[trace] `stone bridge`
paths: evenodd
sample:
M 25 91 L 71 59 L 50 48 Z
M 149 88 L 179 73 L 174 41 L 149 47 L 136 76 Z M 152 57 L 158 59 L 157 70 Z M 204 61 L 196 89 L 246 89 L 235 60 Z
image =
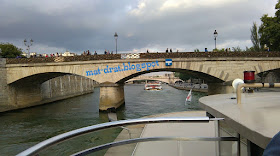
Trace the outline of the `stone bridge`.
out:
M 243 78 L 243 71 L 255 71 L 256 74 L 279 69 L 280 67 L 280 52 L 228 52 L 230 53 L 215 52 L 203 53 L 205 52 L 195 53 L 186 53 L 159 53 L 139 54 L 139 57 L 135 58 L 126 57 L 127 54 L 104 55 L 90 56 L 60 57 L 56 58 L 12 59 L 1 59 L 0 64 L 0 81 L 1 85 L 0 100 L 0 107 L 8 105 L 13 109 L 26 107 L 36 105 L 41 99 L 39 93 L 35 94 L 33 93 L 40 90 L 40 85 L 44 82 L 52 78 L 68 74 L 78 75 L 92 79 L 100 84 L 100 110 L 105 110 L 111 107 L 117 108 L 124 103 L 124 83 L 129 80 L 140 75 L 152 72 L 165 71 L 182 72 L 199 77 L 205 80 L 209 87 L 209 94 L 232 92 L 230 85 L 233 80 L 237 78 Z M 25 97 L 29 97 L 36 94 L 26 101 L 18 99 Z

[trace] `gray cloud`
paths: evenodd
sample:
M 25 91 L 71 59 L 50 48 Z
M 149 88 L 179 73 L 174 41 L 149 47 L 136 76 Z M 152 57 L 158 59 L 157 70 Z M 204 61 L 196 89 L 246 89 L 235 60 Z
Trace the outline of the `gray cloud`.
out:
M 119 35 L 118 42 L 119 52 L 142 52 L 146 49 L 150 49 L 156 51 L 163 51 L 167 48 L 177 48 L 181 51 L 191 51 L 198 47 L 201 51 L 207 46 L 209 50 L 214 48 L 214 42 L 213 33 L 216 28 L 219 34 L 217 41 L 218 48 L 223 48 L 237 46 L 244 48 L 251 45 L 250 40 L 250 28 L 253 22 L 260 22 L 260 18 L 263 14 L 267 13 L 271 15 L 275 12 L 274 7 L 277 0 L 268 1 L 264 0 L 246 0 L 248 1 L 236 0 L 225 1 L 219 0 L 202 1 L 184 0 L 140 0 L 136 1 L 126 0 L 117 1 L 113 0 L 96 0 L 92 1 L 88 0 L 75 1 L 73 0 L 63 1 L 47 0 L 39 1 L 31 0 L 27 1 L 13 0 L 0 0 L 0 42 L 10 42 L 19 47 L 24 48 L 22 41 L 26 38 L 30 38 L 34 39 L 34 46 L 30 49 L 39 53 L 52 53 L 59 51 L 67 50 L 79 53 L 88 49 L 92 51 L 96 50 L 101 54 L 106 48 L 111 51 L 115 51 L 115 41 L 113 36 L 116 31 Z

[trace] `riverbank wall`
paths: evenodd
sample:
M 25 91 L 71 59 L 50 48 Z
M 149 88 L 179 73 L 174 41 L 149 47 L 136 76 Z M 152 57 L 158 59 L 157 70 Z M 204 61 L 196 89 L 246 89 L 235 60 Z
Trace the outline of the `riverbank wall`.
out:
M 41 84 L 34 84 L 30 83 L 22 84 L 13 84 L 5 86 L 0 86 L 1 91 L 0 94 L 0 112 L 4 112 L 18 109 L 30 107 L 44 104 L 73 97 L 85 94 L 92 93 L 94 90 L 94 88 L 97 84 L 92 80 L 84 77 L 73 75 L 65 75 L 61 76 L 48 80 Z M 0 78 L 0 80 L 5 81 L 5 78 Z M 1 71 L 4 72 L 6 71 Z
M 50 102 L 77 96 L 85 94 L 92 93 L 93 92 L 96 85 L 93 80 L 84 77 L 73 75 L 64 75 L 66 76 L 61 76 L 47 81 L 42 84 L 41 87 L 42 101 Z

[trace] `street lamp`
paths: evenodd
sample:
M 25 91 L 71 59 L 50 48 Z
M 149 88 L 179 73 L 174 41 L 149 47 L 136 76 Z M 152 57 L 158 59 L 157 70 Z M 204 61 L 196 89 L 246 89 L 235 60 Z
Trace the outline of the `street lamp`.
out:
M 30 48 L 32 45 L 33 44 L 33 40 L 32 39 L 28 42 L 25 38 L 24 43 L 24 45 L 28 47 L 27 48 L 26 50 L 28 51 L 29 58 L 30 56 Z
M 215 46 L 215 51 L 216 49 L 216 39 L 218 35 L 217 31 L 215 29 L 214 34 Z
M 117 40 L 118 36 L 116 32 L 115 31 L 115 35 L 114 35 L 116 43 L 116 55 L 117 53 Z

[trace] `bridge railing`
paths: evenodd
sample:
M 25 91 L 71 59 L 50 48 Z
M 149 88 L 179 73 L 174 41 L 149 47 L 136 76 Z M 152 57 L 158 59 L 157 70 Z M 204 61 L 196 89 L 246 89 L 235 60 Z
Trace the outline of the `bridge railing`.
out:
M 34 63 L 38 63 L 59 62 L 68 62 L 81 61 L 102 60 L 109 60 L 130 59 L 148 59 L 169 58 L 206 58 L 213 57 L 211 58 L 228 57 L 280 57 L 280 52 L 174 52 L 172 53 L 139 53 L 139 57 L 135 58 L 127 57 L 122 57 L 123 54 L 115 54 L 89 55 L 83 56 L 85 55 L 70 56 L 62 57 L 64 56 L 54 57 L 47 57 L 25 58 L 7 58 L 6 60 L 6 64 L 13 64 Z
M 121 55 L 119 54 L 110 54 L 108 55 L 91 55 L 83 56 L 85 55 L 78 56 L 80 55 L 74 56 L 70 56 L 48 57 L 44 57 L 26 58 L 7 58 L 6 61 L 7 64 L 12 64 L 29 63 L 41 63 L 58 62 L 67 62 L 82 61 L 99 60 L 114 60 L 121 59 Z
M 155 58 L 187 58 L 206 57 L 246 57 L 280 57 L 280 52 L 176 52 L 170 53 L 142 53 L 140 54 L 140 58 L 148 58 L 146 59 Z

